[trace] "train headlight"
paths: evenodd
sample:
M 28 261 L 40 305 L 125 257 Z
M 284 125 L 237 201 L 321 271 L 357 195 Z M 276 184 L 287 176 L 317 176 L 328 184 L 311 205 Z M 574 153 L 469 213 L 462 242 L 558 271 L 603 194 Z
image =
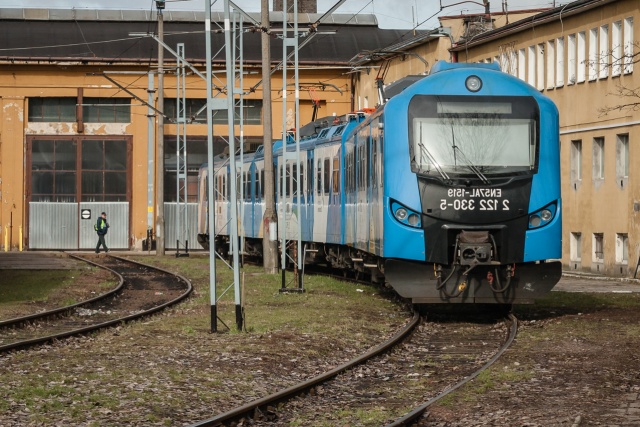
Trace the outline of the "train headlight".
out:
M 414 211 L 404 206 L 397 202 L 392 201 L 391 206 L 391 212 L 394 218 L 403 225 L 415 228 L 421 228 L 421 218 L 420 213 Z
M 538 228 L 544 226 L 554 219 L 557 207 L 555 203 L 553 203 L 529 215 L 529 229 Z
M 539 227 L 542 222 L 542 220 L 540 216 L 536 215 L 531 215 L 529 219 L 529 224 L 531 228 Z
M 482 80 L 478 77 L 474 75 L 467 77 L 465 84 L 467 89 L 472 92 L 476 92 L 480 90 L 482 87 Z

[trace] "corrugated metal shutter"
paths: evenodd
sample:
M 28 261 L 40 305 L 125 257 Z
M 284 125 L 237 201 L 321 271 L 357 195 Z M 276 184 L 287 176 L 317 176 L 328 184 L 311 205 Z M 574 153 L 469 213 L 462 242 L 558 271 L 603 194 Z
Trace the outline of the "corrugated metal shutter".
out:
M 78 243 L 78 203 L 73 203 L 29 202 L 29 249 L 77 249 Z
M 178 207 L 177 203 L 164 203 L 165 229 L 165 249 L 176 249 L 176 215 Z M 187 230 L 189 250 L 196 249 L 201 249 L 197 242 L 198 203 L 187 203 Z M 182 240 L 180 243 L 180 250 L 184 249 L 184 243 Z

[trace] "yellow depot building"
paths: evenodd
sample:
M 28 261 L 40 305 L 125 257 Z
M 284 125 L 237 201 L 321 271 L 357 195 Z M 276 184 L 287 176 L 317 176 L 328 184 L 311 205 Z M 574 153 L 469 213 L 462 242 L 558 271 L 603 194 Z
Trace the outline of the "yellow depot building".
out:
M 141 249 L 156 216 L 153 211 L 157 198 L 156 159 L 158 112 L 163 113 L 163 187 L 166 248 L 175 248 L 176 174 L 178 134 L 186 134 L 188 189 L 187 203 L 191 246 L 196 245 L 197 170 L 207 160 L 206 81 L 194 71 L 205 74 L 205 13 L 164 11 L 162 15 L 164 51 L 163 80 L 164 109 L 158 111 L 158 40 L 144 35 L 158 33 L 157 11 L 26 9 L 0 9 L 0 226 L 0 244 L 5 250 L 28 249 L 89 249 L 95 247 L 94 223 L 102 211 L 108 212 L 110 249 Z M 380 30 L 373 15 L 335 15 L 299 53 L 300 123 L 308 123 L 315 112 L 319 117 L 345 114 L 354 110 L 349 60 L 359 52 L 402 40 L 406 31 Z M 238 125 L 234 133 L 247 151 L 254 151 L 263 141 L 260 31 L 247 18 L 241 31 L 234 32 L 234 56 L 243 69 L 235 83 L 236 92 L 243 92 L 242 100 L 237 98 L 236 114 L 242 114 L 242 130 Z M 272 85 L 273 139 L 279 139 L 283 128 L 283 100 L 287 92 L 286 129 L 294 128 L 294 84 L 292 68 L 283 84 L 281 71 L 273 73 Z M 226 90 L 224 36 L 218 23 L 224 22 L 223 14 L 213 13 L 212 47 L 215 95 L 223 98 Z M 227 150 L 228 130 L 226 109 L 214 114 L 214 150 L 217 155 Z M 271 12 L 272 27 L 271 50 L 274 68 L 282 60 L 281 13 Z M 191 68 L 186 68 L 182 93 L 178 88 L 177 60 L 170 50 L 177 52 L 179 43 Z M 177 128 L 176 99 L 183 96 L 187 130 Z M 300 14 L 300 33 L 307 33 L 320 14 Z M 233 18 L 239 28 L 239 14 Z

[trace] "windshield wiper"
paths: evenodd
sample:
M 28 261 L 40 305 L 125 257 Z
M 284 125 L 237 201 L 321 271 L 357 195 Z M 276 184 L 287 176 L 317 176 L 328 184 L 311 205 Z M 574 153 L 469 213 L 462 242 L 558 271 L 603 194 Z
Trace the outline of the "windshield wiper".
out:
M 437 162 L 435 158 L 424 145 L 420 142 L 417 144 L 420 148 L 421 158 L 421 162 L 425 157 L 429 162 L 433 164 L 434 168 L 438 171 L 443 179 L 447 181 L 450 181 L 448 174 L 444 171 L 440 164 Z
M 451 127 L 452 135 L 452 145 L 454 157 L 454 167 L 456 162 L 456 149 L 460 155 L 460 157 L 469 169 L 485 184 L 490 184 L 489 179 L 480 171 L 478 167 L 473 164 L 467 157 L 464 153 L 455 143 L 455 136 L 453 126 Z

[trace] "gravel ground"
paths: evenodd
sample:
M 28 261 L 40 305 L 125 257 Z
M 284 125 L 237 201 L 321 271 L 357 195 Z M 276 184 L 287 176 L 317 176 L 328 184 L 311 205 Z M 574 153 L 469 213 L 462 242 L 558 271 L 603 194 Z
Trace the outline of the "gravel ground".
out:
M 89 336 L 0 357 L 0 426 L 151 426 L 178 426 L 208 418 L 249 400 L 259 398 L 342 363 L 390 335 L 407 320 L 408 313 L 391 301 L 384 301 L 373 288 L 342 288 L 310 280 L 308 294 L 282 297 L 275 291 L 257 318 L 258 308 L 249 311 L 249 333 L 210 334 L 205 278 L 197 278 L 194 298 L 178 307 L 148 319 Z M 490 370 L 431 409 L 421 426 L 640 426 L 640 327 L 638 323 L 639 294 L 604 294 L 555 292 L 537 305 L 516 307 L 516 315 L 523 321 L 515 344 Z M 271 327 L 259 326 L 260 322 L 286 313 L 294 315 Z M 327 426 L 310 416 L 298 421 L 299 426 Z M 373 426 L 365 413 L 355 425 Z M 278 277 L 270 283 L 262 277 L 263 285 L 277 289 Z M 341 408 L 335 408 L 336 414 L 325 418 L 338 420 Z M 373 305 L 363 303 L 372 298 L 381 301 Z M 231 305 L 220 308 L 232 312 Z

